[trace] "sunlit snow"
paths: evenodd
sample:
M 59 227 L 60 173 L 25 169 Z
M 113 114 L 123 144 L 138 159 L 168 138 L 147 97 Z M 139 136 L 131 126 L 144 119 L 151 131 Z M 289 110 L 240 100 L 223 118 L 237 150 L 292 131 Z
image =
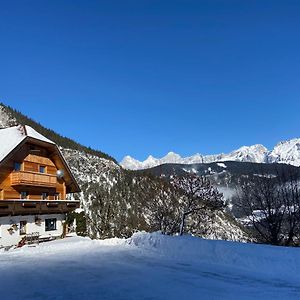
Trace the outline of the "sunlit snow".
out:
M 89 238 L 72 237 L 57 241 L 45 243 L 35 247 L 27 247 L 7 252 L 0 253 L 1 291 L 1 300 L 28 299 L 34 300 L 39 299 L 118 299 L 300 299 L 300 256 L 299 249 L 219 241 L 211 241 L 193 237 L 172 237 L 159 234 L 136 233 L 129 239 L 90 240 Z

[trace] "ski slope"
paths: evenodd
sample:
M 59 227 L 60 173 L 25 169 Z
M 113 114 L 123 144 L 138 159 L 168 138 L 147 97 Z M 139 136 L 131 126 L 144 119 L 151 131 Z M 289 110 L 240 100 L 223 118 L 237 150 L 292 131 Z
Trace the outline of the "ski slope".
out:
M 0 300 L 29 299 L 132 299 L 300 299 L 300 250 L 296 248 L 289 248 L 221 241 L 205 240 L 199 238 L 186 236 L 182 237 L 175 237 L 165 236 L 158 233 L 136 233 L 129 239 L 90 240 L 89 238 L 71 237 L 61 240 L 46 243 L 33 247 L 27 246 L 23 248 L 0 253 Z

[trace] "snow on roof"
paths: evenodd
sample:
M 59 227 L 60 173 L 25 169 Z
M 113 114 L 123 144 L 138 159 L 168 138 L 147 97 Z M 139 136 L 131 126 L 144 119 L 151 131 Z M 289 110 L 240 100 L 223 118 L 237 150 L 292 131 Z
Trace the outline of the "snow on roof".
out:
M 29 126 L 24 126 L 18 125 L 20 126 L 16 126 L 3 129 L 0 129 L 0 161 L 1 161 L 26 138 L 28 137 L 32 138 L 49 143 L 54 144 L 54 142 L 53 142 L 42 135 Z
M 28 137 L 29 135 L 29 137 L 37 139 L 48 143 L 54 144 L 56 144 L 39 133 L 31 127 L 27 125 L 25 125 L 26 130 L 27 134 Z

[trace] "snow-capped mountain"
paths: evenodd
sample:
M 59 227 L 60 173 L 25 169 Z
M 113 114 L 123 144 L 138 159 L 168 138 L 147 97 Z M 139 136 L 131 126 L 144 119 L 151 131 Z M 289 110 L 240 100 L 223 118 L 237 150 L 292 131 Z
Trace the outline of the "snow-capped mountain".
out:
M 300 139 L 292 139 L 292 140 L 280 142 L 270 152 L 267 148 L 260 144 L 249 146 L 244 146 L 227 154 L 222 153 L 214 155 L 202 155 L 198 153 L 189 157 L 182 157 L 174 152 L 170 152 L 165 156 L 159 159 L 152 156 L 150 156 L 144 161 L 139 161 L 127 155 L 120 163 L 123 168 L 128 169 L 135 170 L 151 168 L 162 164 L 169 163 L 187 164 L 208 163 L 223 161 L 236 161 L 243 162 L 266 163 L 284 163 L 296 166 L 300 166 Z
M 269 162 L 282 163 L 290 164 L 296 166 L 300 166 L 300 138 L 296 138 L 291 140 L 278 143 L 274 148 L 269 154 L 268 156 L 268 160 Z
M 263 163 L 267 162 L 267 157 L 268 149 L 262 145 L 261 144 L 257 144 L 257 145 L 248 146 L 244 146 L 238 149 L 233 151 L 227 155 L 226 155 L 220 160 L 227 161 L 231 161 L 250 162 Z

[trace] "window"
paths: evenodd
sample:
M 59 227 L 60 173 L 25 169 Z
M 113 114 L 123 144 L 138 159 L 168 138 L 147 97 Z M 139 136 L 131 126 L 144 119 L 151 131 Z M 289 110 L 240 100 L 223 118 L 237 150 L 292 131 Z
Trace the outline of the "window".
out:
M 55 193 L 54 196 L 54 200 L 60 200 L 60 194 L 59 193 Z
M 20 196 L 21 199 L 27 199 L 28 195 L 28 192 L 24 191 L 21 191 Z
M 42 201 L 43 200 L 47 200 L 48 198 L 48 193 L 47 192 L 43 192 L 41 196 Z
M 45 219 L 45 231 L 51 231 L 56 230 L 56 225 L 57 219 L 55 218 L 51 219 Z
M 19 162 L 14 162 L 14 171 L 20 171 L 21 169 L 21 163 Z
M 39 168 L 39 172 L 42 173 L 46 173 L 46 167 L 44 166 L 40 166 Z
M 26 229 L 27 221 L 20 221 L 20 227 L 19 231 L 20 235 L 25 235 L 26 233 Z

